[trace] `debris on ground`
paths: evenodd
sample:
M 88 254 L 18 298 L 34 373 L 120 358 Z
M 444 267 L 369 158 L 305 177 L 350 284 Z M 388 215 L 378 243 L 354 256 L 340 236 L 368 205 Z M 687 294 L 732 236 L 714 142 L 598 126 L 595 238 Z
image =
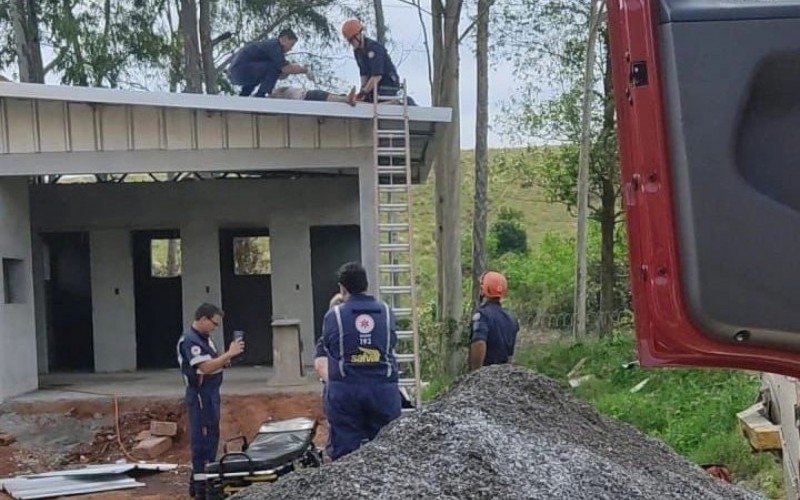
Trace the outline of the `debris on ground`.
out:
M 571 378 L 568 381 L 570 387 L 575 388 L 579 387 L 584 384 L 590 381 L 595 379 L 595 376 L 591 374 L 587 374 L 579 377 Z
M 152 436 L 176 437 L 178 433 L 178 424 L 175 422 L 151 421 L 149 431 Z
M 237 499 L 375 498 L 388 499 L 413 498 L 464 499 L 478 498 L 661 499 L 759 499 L 758 495 L 716 479 L 660 442 L 643 434 L 628 424 L 601 416 L 587 403 L 577 400 L 555 381 L 520 367 L 506 365 L 487 367 L 463 377 L 445 394 L 416 413 L 397 420 L 385 428 L 374 441 L 342 459 L 317 469 L 307 469 L 287 475 L 276 483 L 254 486 L 238 494 Z
M 171 449 L 173 443 L 172 438 L 164 436 L 154 436 L 139 442 L 133 449 L 133 456 L 142 460 L 154 459 L 159 457 Z
M 642 390 L 647 384 L 649 382 L 650 378 L 648 377 L 638 383 L 629 390 L 629 392 L 633 394 L 638 392 Z
M 12 435 L 4 432 L 0 432 L 0 446 L 8 446 L 12 444 L 16 441 L 16 438 Z
M 133 488 L 146 487 L 145 483 L 138 482 L 127 474 L 137 472 L 153 472 L 172 471 L 177 469 L 177 465 L 169 464 L 144 464 L 123 463 L 88 466 L 83 468 L 55 471 L 32 475 L 26 475 L 0 480 L 0 491 L 4 491 L 16 499 L 52 498 L 69 495 L 104 492 Z

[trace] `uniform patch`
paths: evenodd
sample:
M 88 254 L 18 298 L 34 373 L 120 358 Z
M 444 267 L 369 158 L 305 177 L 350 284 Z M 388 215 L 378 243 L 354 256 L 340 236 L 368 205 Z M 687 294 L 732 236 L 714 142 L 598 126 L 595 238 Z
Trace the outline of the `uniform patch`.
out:
M 200 347 L 195 345 L 196 346 L 192 346 L 190 351 L 193 356 L 199 356 L 201 353 L 202 352 Z
M 481 318 L 481 314 L 480 312 L 476 312 L 472 317 L 473 321 L 479 321 Z
M 375 57 L 375 52 L 373 51 L 369 51 L 367 55 L 369 59 L 370 58 L 371 59 Z
M 367 334 L 371 333 L 374 329 L 375 325 L 375 321 L 370 315 L 366 314 L 362 314 L 355 318 L 355 326 L 358 332 L 362 334 Z

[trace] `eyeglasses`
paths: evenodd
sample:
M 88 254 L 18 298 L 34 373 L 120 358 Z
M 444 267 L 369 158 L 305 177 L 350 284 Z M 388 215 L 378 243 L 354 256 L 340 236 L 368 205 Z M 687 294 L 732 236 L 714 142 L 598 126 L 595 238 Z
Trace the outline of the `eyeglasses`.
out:
M 219 327 L 219 323 L 213 320 L 215 319 L 212 318 L 207 318 L 215 327 Z

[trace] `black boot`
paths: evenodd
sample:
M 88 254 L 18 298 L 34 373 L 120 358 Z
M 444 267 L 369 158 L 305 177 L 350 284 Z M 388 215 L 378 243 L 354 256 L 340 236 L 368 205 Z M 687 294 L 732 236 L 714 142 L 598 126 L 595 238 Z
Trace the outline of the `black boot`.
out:
M 190 489 L 194 491 L 193 498 L 200 500 L 206 500 L 207 496 L 206 495 L 206 485 L 205 481 L 193 481 Z

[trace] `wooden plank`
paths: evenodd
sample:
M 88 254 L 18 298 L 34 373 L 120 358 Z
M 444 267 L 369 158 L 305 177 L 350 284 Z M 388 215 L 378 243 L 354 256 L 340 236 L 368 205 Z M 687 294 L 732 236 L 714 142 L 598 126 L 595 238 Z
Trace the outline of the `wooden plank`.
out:
M 757 451 L 762 451 L 781 450 L 781 438 L 780 427 L 767 419 L 764 415 L 765 410 L 763 402 L 759 402 L 747 409 L 737 414 L 741 430 L 753 449 Z

